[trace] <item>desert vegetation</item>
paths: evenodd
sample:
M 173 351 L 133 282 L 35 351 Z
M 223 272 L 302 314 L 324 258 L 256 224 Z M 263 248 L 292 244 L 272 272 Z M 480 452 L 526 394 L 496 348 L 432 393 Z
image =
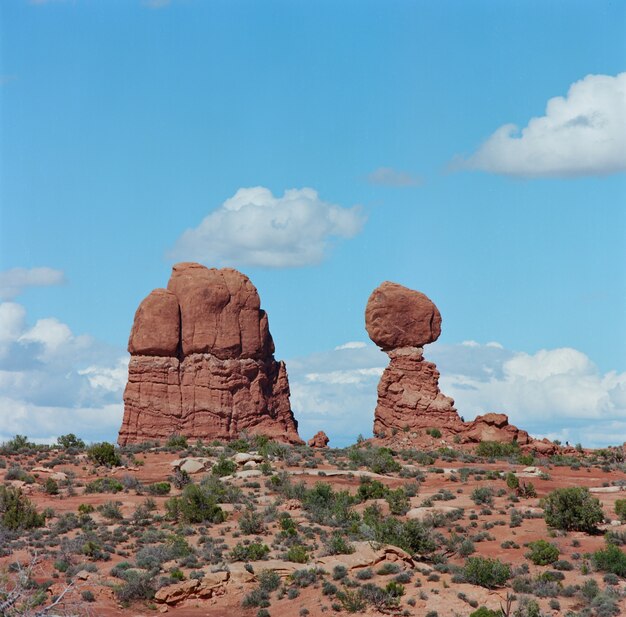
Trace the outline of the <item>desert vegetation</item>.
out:
M 61 436 L 55 446 L 36 446 L 20 435 L 0 446 L 0 606 L 3 615 L 60 615 L 115 614 L 152 614 L 156 610 L 203 615 L 214 609 L 244 616 L 343 614 L 383 614 L 467 617 L 611 616 L 626 611 L 626 531 L 624 527 L 624 463 L 620 457 L 573 449 L 550 456 L 533 456 L 516 447 L 446 445 L 397 450 L 364 440 L 346 449 L 320 449 L 276 443 L 269 439 L 243 436 L 234 442 L 192 442 L 176 434 L 164 444 L 154 442 L 119 448 L 106 442 L 88 446 L 76 435 Z

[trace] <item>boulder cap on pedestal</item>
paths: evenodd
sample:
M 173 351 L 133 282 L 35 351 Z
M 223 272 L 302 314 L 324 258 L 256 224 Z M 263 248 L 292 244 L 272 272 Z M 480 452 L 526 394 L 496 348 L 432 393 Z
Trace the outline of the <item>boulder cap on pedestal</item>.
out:
M 441 315 L 435 304 L 424 294 L 389 281 L 385 281 L 373 291 L 368 300 L 365 313 L 366 329 L 372 341 L 386 351 L 404 347 L 419 347 L 437 340 L 441 332 Z

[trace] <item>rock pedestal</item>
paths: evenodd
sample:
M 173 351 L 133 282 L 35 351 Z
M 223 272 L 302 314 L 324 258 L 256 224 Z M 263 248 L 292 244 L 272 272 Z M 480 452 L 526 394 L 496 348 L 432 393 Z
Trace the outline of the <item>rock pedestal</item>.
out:
M 164 440 L 174 433 L 201 440 L 227 440 L 237 438 L 242 432 L 265 435 L 288 443 L 301 443 L 289 400 L 289 385 L 285 364 L 274 359 L 274 345 L 269 330 L 267 315 L 260 307 L 258 292 L 246 276 L 233 269 L 209 269 L 197 263 L 175 264 L 167 289 L 155 289 L 142 302 L 136 312 L 128 347 L 131 356 L 128 381 L 124 395 L 124 417 L 118 440 L 121 445 L 149 440 Z
M 436 340 L 441 333 L 441 316 L 436 306 L 426 295 L 391 282 L 385 282 L 372 292 L 367 304 L 365 316 L 366 328 L 371 339 L 389 355 L 390 363 L 384 372 L 378 386 L 378 398 L 374 423 L 374 436 L 390 435 L 394 431 L 409 431 L 437 427 L 457 432 L 462 429 L 463 424 L 454 407 L 454 400 L 440 392 L 438 384 L 439 373 L 434 363 L 423 360 L 423 346 Z

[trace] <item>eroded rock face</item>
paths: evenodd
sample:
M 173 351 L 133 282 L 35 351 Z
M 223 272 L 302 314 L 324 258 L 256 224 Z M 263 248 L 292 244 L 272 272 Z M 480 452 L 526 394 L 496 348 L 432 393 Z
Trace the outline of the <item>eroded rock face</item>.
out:
M 436 306 L 426 295 L 391 282 L 383 282 L 371 295 L 368 301 L 365 314 L 366 328 L 371 339 L 390 355 L 390 363 L 382 375 L 378 388 L 378 401 L 375 413 L 374 435 L 388 435 L 396 431 L 411 431 L 433 427 L 444 428 L 457 432 L 463 424 L 454 407 L 454 401 L 439 391 L 439 372 L 434 364 L 424 360 L 422 346 L 437 339 L 441 331 L 441 316 Z
M 494 441 L 508 443 L 515 441 L 522 445 L 526 445 L 531 441 L 527 432 L 517 428 L 513 425 L 509 424 L 508 416 L 504 414 L 490 413 L 476 417 L 473 421 L 466 423 L 461 436 L 461 443 L 478 443 L 482 441 Z
M 328 446 L 329 440 L 328 436 L 326 435 L 324 431 L 318 431 L 307 443 L 309 447 L 318 448 L 325 448 Z
M 243 432 L 266 435 L 286 442 L 301 443 L 290 406 L 288 377 L 284 363 L 273 359 L 274 346 L 269 330 L 267 316 L 261 308 L 257 290 L 246 276 L 233 269 L 209 269 L 197 263 L 182 263 L 174 266 L 167 290 L 157 289 L 150 293 L 137 310 L 129 341 L 130 360 L 128 381 L 124 395 L 125 413 L 118 440 L 121 445 L 149 440 L 164 440 L 175 432 L 191 438 L 226 440 L 236 438 Z
M 549 442 L 545 443 L 534 440 L 526 432 L 510 424 L 505 414 L 488 413 L 470 422 L 463 422 L 455 408 L 453 399 L 444 395 L 439 389 L 439 371 L 434 363 L 426 361 L 423 356 L 423 345 L 435 341 L 441 333 L 441 316 L 435 304 L 425 295 L 394 283 L 384 282 L 370 295 L 365 314 L 366 328 L 371 339 L 390 355 L 390 363 L 384 372 L 378 386 L 378 398 L 374 423 L 374 435 L 407 446 L 427 429 L 438 428 L 443 439 L 454 437 L 458 443 L 478 443 L 482 441 L 515 442 L 529 449 L 547 449 L 554 446 Z

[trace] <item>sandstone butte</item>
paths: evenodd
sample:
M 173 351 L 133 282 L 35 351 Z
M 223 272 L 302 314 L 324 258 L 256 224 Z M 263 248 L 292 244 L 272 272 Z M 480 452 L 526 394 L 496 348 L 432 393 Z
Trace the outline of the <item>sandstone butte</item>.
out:
M 266 313 L 261 309 L 258 292 L 247 276 L 233 269 L 210 269 L 196 263 L 179 263 L 174 266 L 167 289 L 154 289 L 137 308 L 127 350 L 131 353 L 124 399 L 124 416 L 118 439 L 121 445 L 152 440 L 164 440 L 173 434 L 204 440 L 228 440 L 236 438 L 242 433 L 265 435 L 277 440 L 295 444 L 303 443 L 297 432 L 297 423 L 290 408 L 288 376 L 284 362 L 276 362 Z
M 423 346 L 437 340 L 441 332 L 441 315 L 435 304 L 424 294 L 387 280 L 373 291 L 366 306 L 365 317 L 366 328 L 371 340 L 389 355 L 390 361 L 379 382 L 373 430 L 375 437 L 388 441 L 398 434 L 403 441 L 411 441 L 411 436 L 429 429 L 438 428 L 444 438 L 456 437 L 459 443 L 476 443 L 483 441 L 516 442 L 522 446 L 530 445 L 537 450 L 547 451 L 554 448 L 552 443 L 533 440 L 526 432 L 510 424 L 505 414 L 488 413 L 470 422 L 464 422 L 455 409 L 453 399 L 443 394 L 439 388 L 439 372 L 435 364 L 424 359 Z

